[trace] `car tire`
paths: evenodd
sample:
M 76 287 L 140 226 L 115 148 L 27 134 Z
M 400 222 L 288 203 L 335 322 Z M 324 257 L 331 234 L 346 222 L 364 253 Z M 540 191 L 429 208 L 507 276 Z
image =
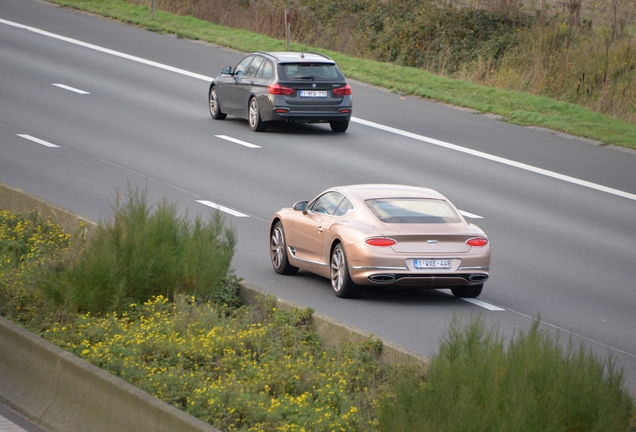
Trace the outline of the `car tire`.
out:
M 265 131 L 266 127 L 265 121 L 264 123 L 261 118 L 259 106 L 256 97 L 252 97 L 249 103 L 248 114 L 248 118 L 249 124 L 251 129 L 256 132 L 260 132 Z
M 461 287 L 456 287 L 451 289 L 452 294 L 457 298 L 474 298 L 478 297 L 481 293 L 483 288 L 483 283 L 478 285 L 469 286 Z
M 221 111 L 220 106 L 218 100 L 218 95 L 215 87 L 214 86 L 210 88 L 209 97 L 209 107 L 210 113 L 212 118 L 216 120 L 221 120 L 226 119 L 227 115 Z
M 346 131 L 347 130 L 349 125 L 349 121 L 330 121 L 330 126 L 333 132 L 341 133 Z
M 337 297 L 344 298 L 355 298 L 361 295 L 360 289 L 351 279 L 348 268 L 348 264 L 344 248 L 340 242 L 333 249 L 330 260 L 331 271 L 330 269 L 332 287 Z
M 293 266 L 289 263 L 287 252 L 286 242 L 282 224 L 279 220 L 275 225 L 271 233 L 270 240 L 270 256 L 274 269 L 278 274 L 287 275 L 297 274 L 298 268 Z

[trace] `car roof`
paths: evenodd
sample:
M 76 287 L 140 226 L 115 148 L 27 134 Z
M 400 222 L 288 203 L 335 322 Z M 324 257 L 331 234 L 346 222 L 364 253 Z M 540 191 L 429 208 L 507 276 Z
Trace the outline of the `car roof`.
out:
M 430 188 L 417 186 L 389 184 L 359 184 L 355 185 L 349 185 L 330 188 L 330 190 L 340 191 L 351 198 L 355 197 L 362 200 L 378 198 L 418 198 L 439 199 L 448 200 L 442 194 Z
M 252 54 L 258 54 L 268 56 L 274 59 L 279 63 L 283 63 L 312 62 L 317 62 L 331 64 L 335 64 L 335 62 L 327 56 L 319 53 L 313 52 L 255 52 Z

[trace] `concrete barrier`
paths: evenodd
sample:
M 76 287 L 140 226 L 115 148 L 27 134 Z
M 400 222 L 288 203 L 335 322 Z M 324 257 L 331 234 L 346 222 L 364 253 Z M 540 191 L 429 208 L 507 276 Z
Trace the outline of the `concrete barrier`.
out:
M 18 214 L 27 214 L 34 210 L 39 211 L 42 217 L 61 226 L 65 232 L 73 234 L 79 229 L 83 230 L 83 234 L 90 235 L 98 224 L 94 221 L 74 213 L 40 197 L 31 194 L 18 188 L 16 188 L 0 183 L 0 209 L 9 211 Z
M 121 379 L 96 367 L 0 316 L 0 399 L 38 424 L 52 432 L 137 432 L 142 431 L 165 432 L 220 432 L 219 430 L 127 383 Z
M 135 432 L 147 430 L 155 432 L 172 431 L 186 432 L 205 431 L 213 432 L 218 430 L 108 373 L 88 363 L 5 319 L 0 317 L 0 400 L 52 432 Z M 389 364 L 416 365 L 425 371 L 428 366 L 428 359 L 389 341 L 320 313 L 314 313 L 312 320 L 313 329 L 325 347 L 334 347 L 343 341 L 360 342 L 370 338 L 380 339 L 383 343 L 379 361 Z M 44 218 L 61 225 L 66 232 L 73 233 L 80 229 L 88 235 L 95 231 L 96 223 L 36 196 L 0 183 L 0 209 L 26 214 L 36 208 Z M 272 296 L 263 290 L 247 283 L 241 283 L 240 296 L 246 304 L 265 304 L 269 302 L 284 310 L 304 307 L 288 300 Z

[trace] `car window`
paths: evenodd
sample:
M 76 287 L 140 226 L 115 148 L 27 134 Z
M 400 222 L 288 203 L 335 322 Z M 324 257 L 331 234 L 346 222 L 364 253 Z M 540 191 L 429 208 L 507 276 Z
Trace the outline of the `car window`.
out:
M 280 65 L 279 73 L 282 77 L 290 79 L 313 79 L 317 80 L 324 79 L 340 79 L 344 78 L 335 64 L 315 63 L 288 63 Z
M 334 215 L 336 211 L 341 203 L 346 198 L 340 193 L 332 191 L 333 192 L 328 192 L 322 195 L 316 199 L 310 204 L 309 209 L 314 212 L 323 214 Z
M 255 57 L 247 69 L 245 75 L 251 77 L 255 77 L 258 70 L 260 66 L 264 59 L 261 57 Z
M 456 212 L 449 203 L 443 200 L 429 199 L 397 198 L 388 198 L 386 199 L 380 199 L 366 200 L 365 203 L 378 219 L 386 223 L 460 223 L 461 220 Z
M 267 60 L 265 60 L 261 65 L 257 73 L 256 77 L 259 78 L 266 78 L 264 79 L 271 78 L 273 75 L 273 66 L 271 62 Z
M 353 209 L 353 204 L 350 200 L 345 197 L 344 198 L 340 203 L 334 213 L 335 216 L 342 216 L 346 214 Z
M 239 63 L 236 67 L 234 71 L 234 75 L 240 76 L 244 76 L 249 65 L 254 58 L 254 56 L 250 56 L 248 57 L 247 57 Z

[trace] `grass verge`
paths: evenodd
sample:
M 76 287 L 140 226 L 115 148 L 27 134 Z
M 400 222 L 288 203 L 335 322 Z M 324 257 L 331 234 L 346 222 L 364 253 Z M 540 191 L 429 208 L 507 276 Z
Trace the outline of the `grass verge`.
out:
M 509 122 L 525 126 L 537 126 L 599 141 L 603 144 L 611 144 L 636 149 L 636 126 L 593 111 L 581 106 L 527 93 L 480 86 L 467 81 L 444 78 L 419 69 L 344 56 L 340 53 L 292 43 L 290 48 L 295 51 L 322 51 L 336 60 L 347 77 L 388 89 L 395 93 L 417 96 L 475 110 L 482 113 L 491 113 L 499 115 Z M 137 6 L 121 1 L 99 0 L 49 0 L 62 6 L 96 14 L 153 31 L 174 34 L 178 37 L 204 41 L 247 52 L 258 50 L 263 51 L 278 51 L 286 49 L 286 42 L 243 30 L 227 28 L 186 16 L 180 16 L 157 10 L 153 21 L 148 7 Z M 219 71 L 210 71 L 214 76 Z

